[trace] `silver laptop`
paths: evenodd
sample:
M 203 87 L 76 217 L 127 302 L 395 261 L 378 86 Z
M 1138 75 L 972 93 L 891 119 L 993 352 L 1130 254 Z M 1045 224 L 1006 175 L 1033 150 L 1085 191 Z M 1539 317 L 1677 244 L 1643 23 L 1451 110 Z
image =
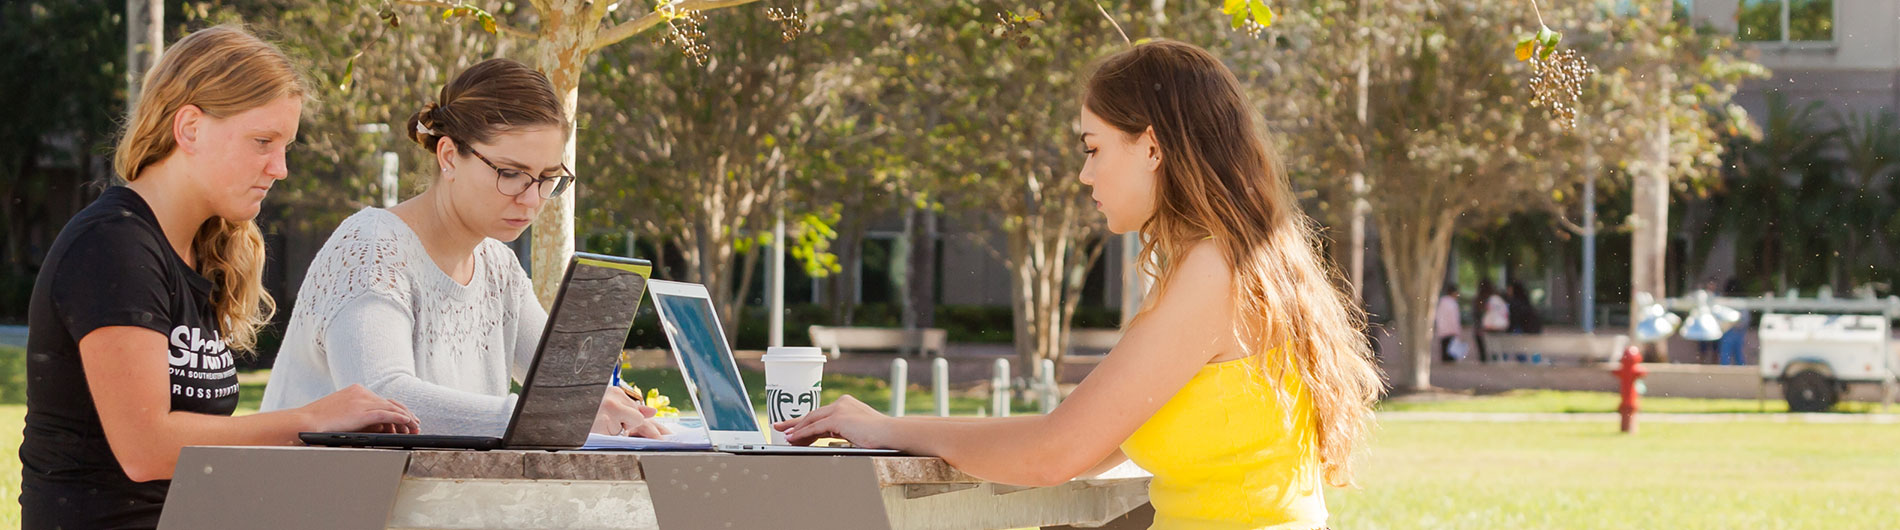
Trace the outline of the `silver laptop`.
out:
M 308 445 L 333 446 L 453 449 L 572 449 L 584 445 L 604 392 L 636 315 L 652 266 L 644 260 L 576 252 L 571 259 L 504 436 L 486 436 L 328 432 L 300 432 L 300 439 Z
M 772 445 L 758 423 L 748 391 L 745 387 L 707 291 L 704 285 L 651 280 L 646 288 L 653 300 L 675 358 L 683 373 L 688 391 L 703 419 L 714 450 L 731 453 L 754 454 L 901 455 L 900 451 L 884 449 Z

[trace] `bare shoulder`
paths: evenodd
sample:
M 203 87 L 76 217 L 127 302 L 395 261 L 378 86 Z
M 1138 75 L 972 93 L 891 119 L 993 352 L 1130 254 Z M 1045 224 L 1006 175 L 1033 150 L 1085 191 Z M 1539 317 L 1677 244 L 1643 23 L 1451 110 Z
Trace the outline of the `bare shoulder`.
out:
M 1176 267 L 1169 290 L 1201 294 L 1225 294 L 1232 284 L 1233 268 L 1229 263 L 1220 246 L 1213 240 L 1204 240 L 1194 244 Z

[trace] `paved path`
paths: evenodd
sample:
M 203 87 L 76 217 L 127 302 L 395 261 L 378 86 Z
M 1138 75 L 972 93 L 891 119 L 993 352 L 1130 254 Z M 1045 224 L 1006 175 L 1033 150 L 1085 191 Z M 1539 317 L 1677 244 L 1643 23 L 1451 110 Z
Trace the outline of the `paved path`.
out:
M 22 347 L 26 344 L 27 326 L 0 326 L 0 345 Z

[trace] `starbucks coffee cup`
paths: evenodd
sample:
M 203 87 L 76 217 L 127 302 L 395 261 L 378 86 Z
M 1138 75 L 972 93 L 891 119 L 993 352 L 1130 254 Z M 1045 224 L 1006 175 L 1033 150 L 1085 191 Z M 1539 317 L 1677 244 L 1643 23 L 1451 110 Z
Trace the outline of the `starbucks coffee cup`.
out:
M 761 359 L 765 367 L 767 416 L 770 423 L 776 423 L 802 417 L 820 406 L 820 384 L 824 364 L 827 359 L 822 349 L 814 347 L 770 347 Z M 773 428 L 771 435 L 773 444 L 783 444 L 788 443 L 783 433 Z

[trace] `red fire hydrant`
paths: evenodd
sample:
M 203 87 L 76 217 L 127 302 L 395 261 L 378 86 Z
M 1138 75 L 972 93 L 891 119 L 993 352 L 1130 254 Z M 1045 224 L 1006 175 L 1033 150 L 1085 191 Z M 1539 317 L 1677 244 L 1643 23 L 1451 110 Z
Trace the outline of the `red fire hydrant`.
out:
M 1626 433 L 1634 433 L 1636 428 L 1634 416 L 1638 409 L 1639 395 L 1637 387 L 1639 380 L 1647 374 L 1647 369 L 1641 366 L 1642 354 L 1637 346 L 1629 346 L 1620 358 L 1620 367 L 1612 371 L 1620 379 L 1621 402 L 1618 409 L 1621 419 L 1621 432 Z

